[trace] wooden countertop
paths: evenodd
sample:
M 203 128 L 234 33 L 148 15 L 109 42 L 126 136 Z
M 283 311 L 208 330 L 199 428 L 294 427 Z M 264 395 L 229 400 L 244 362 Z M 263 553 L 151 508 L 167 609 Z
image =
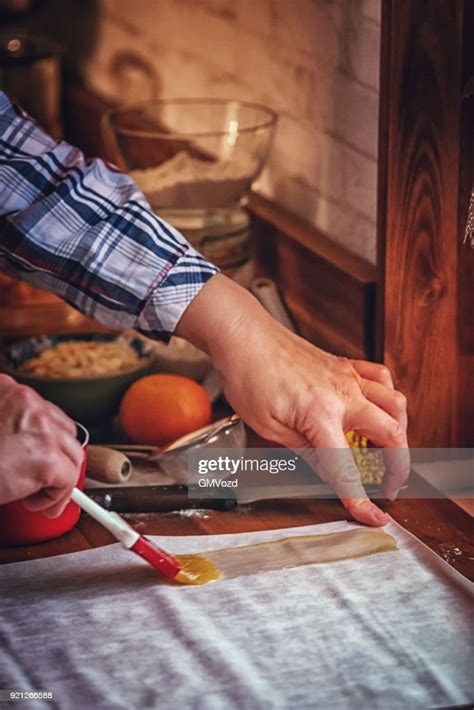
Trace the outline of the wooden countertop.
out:
M 141 533 L 153 535 L 196 535 L 219 534 L 254 531 L 330 522 L 349 518 L 343 506 L 336 500 L 287 499 L 289 500 L 263 501 L 230 511 L 207 510 L 205 514 L 183 515 L 178 513 L 152 513 L 123 515 Z M 431 494 L 433 489 L 414 473 L 410 483 L 411 496 L 419 494 L 419 498 L 400 499 L 392 503 L 380 502 L 382 508 L 404 527 L 410 531 L 451 565 L 469 579 L 474 581 L 474 543 L 472 539 L 473 518 L 449 499 L 422 497 Z M 83 514 L 78 524 L 70 533 L 50 542 L 22 547 L 0 549 L 0 564 L 5 563 L 46 557 L 103 546 L 115 542 L 111 535 L 88 516 Z

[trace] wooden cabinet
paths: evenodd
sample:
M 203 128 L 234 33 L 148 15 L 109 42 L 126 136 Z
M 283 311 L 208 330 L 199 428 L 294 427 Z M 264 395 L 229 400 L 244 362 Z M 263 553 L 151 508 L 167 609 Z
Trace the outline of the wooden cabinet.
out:
M 379 171 L 379 205 L 378 354 L 392 370 L 398 387 L 407 395 L 409 404 L 409 440 L 412 447 L 474 446 L 474 357 L 473 338 L 474 250 L 461 245 L 467 212 L 466 193 L 472 184 L 474 123 L 469 128 L 463 117 L 463 89 L 467 76 L 474 74 L 471 49 L 474 43 L 471 2 L 459 0 L 383 0 L 381 75 Z

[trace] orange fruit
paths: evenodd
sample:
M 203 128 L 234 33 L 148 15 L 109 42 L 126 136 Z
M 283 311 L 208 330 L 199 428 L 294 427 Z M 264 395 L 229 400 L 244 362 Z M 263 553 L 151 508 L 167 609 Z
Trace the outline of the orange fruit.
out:
M 128 437 L 134 442 L 161 446 L 208 424 L 211 419 L 211 402 L 205 389 L 193 380 L 185 377 L 167 374 L 155 374 L 139 379 L 127 390 L 120 405 L 119 418 L 121 426 Z

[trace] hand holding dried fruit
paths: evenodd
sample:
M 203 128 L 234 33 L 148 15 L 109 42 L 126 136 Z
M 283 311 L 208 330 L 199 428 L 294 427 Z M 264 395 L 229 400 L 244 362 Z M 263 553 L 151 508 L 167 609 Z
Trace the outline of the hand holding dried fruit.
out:
M 362 361 L 351 361 L 327 353 L 292 333 L 270 317 L 250 294 L 221 275 L 213 277 L 189 306 L 178 325 L 177 334 L 209 353 L 222 376 L 226 397 L 237 413 L 262 436 L 294 449 L 307 449 L 309 456 L 317 457 L 318 473 L 331 483 L 349 512 L 359 521 L 371 525 L 383 525 L 389 518 L 368 499 L 360 479 L 360 475 L 344 433 L 351 430 L 356 431 L 384 449 L 384 457 L 387 470 L 384 480 L 384 494 L 393 499 L 410 473 L 406 431 L 407 425 L 406 402 L 404 396 L 394 389 L 389 371 L 381 365 Z

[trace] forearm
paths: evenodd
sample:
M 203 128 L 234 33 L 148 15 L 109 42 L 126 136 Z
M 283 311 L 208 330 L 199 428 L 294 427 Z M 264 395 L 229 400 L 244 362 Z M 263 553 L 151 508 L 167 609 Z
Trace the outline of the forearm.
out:
M 240 338 L 240 346 L 245 348 L 245 342 L 242 342 L 243 334 L 247 331 L 247 337 L 255 339 L 259 330 L 264 329 L 270 324 L 274 327 L 278 325 L 267 313 L 251 293 L 223 275 L 217 273 L 205 286 L 185 310 L 176 328 L 176 334 L 208 353 L 216 364 L 229 357 Z

